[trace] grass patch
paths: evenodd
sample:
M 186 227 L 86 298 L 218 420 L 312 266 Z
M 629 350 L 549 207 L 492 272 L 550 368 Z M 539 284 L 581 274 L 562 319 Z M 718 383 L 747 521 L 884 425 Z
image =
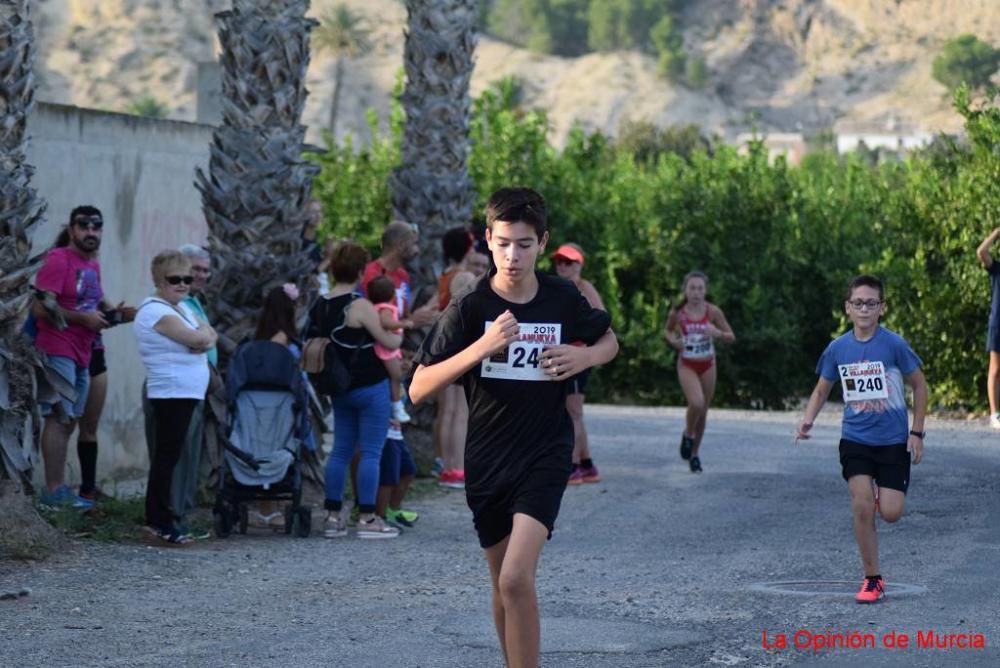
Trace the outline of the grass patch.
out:
M 100 502 L 94 510 L 86 513 L 70 509 L 52 510 L 40 506 L 39 512 L 49 523 L 72 538 L 93 540 L 108 543 L 123 543 L 138 542 L 140 535 L 139 529 L 144 525 L 145 505 L 144 497 L 131 497 L 122 499 L 114 498 Z

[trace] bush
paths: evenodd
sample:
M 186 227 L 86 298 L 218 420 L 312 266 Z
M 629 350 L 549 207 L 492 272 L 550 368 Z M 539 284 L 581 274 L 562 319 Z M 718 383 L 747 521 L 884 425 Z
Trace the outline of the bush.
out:
M 979 88 L 988 85 L 992 76 L 1000 65 L 1000 50 L 995 49 L 988 43 L 971 34 L 965 34 L 949 40 L 945 43 L 940 54 L 934 60 L 932 66 L 932 76 L 950 90 L 954 90 L 964 83 L 973 88 Z
M 511 96 L 488 91 L 474 102 L 471 129 L 473 144 L 469 167 L 480 212 L 490 192 L 504 185 L 530 185 L 543 193 L 549 205 L 552 244 L 575 240 L 587 250 L 586 275 L 604 296 L 622 347 L 618 359 L 595 375 L 590 395 L 597 401 L 672 403 L 681 402 L 673 352 L 661 341 L 663 323 L 685 273 L 695 268 L 708 272 L 710 298 L 723 308 L 738 337 L 736 345 L 720 347 L 718 403 L 738 406 L 781 407 L 808 394 L 815 381 L 815 361 L 829 341 L 848 327 L 842 308 L 845 287 L 852 274 L 870 270 L 886 279 L 888 308 L 885 324 L 905 336 L 923 358 L 935 405 L 982 407 L 985 397 L 982 340 L 986 327 L 989 282 L 973 256 L 977 243 L 1000 219 L 1000 111 L 993 103 L 971 108 L 964 90 L 956 96 L 956 106 L 965 117 L 968 147 L 949 142 L 897 162 L 869 166 L 860 156 L 821 151 L 808 155 L 800 167 L 790 167 L 782 158 L 770 163 L 762 142 L 752 142 L 747 156 L 724 144 L 707 150 L 691 140 L 684 149 L 667 149 L 661 132 L 647 124 L 615 142 L 600 134 L 573 129 L 562 152 L 547 143 L 548 122 L 543 112 L 519 110 Z M 398 160 L 399 125 L 387 136 L 378 136 L 373 125 L 373 145 L 357 153 L 349 143 L 317 158 L 324 169 L 315 186 L 325 210 L 324 233 L 356 237 L 375 250 L 382 227 L 389 219 L 388 175 Z M 680 136 L 701 136 L 689 127 Z

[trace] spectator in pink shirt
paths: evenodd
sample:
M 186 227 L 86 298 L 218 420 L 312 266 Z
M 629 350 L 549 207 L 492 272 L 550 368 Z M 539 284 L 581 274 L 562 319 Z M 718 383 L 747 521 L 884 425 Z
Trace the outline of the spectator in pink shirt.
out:
M 35 280 L 35 289 L 53 294 L 67 326 L 60 330 L 41 307 L 32 310 L 37 320 L 36 347 L 47 356 L 46 367 L 65 381 L 67 390 L 56 401 L 40 403 L 41 413 L 45 418 L 42 436 L 42 443 L 46 488 L 41 495 L 42 503 L 57 507 L 91 508 L 93 503 L 76 495 L 64 484 L 68 442 L 86 405 L 89 385 L 89 368 L 94 341 L 100 331 L 109 325 L 102 312 L 103 293 L 100 278 L 100 267 L 96 258 L 100 245 L 103 227 L 103 218 L 100 210 L 92 206 L 79 206 L 72 210 L 68 226 L 69 246 L 51 248 Z

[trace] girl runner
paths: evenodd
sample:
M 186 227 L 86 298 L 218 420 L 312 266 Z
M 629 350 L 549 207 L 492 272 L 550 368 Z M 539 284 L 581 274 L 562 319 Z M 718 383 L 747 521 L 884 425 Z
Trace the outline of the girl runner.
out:
M 687 402 L 686 427 L 681 439 L 680 452 L 682 459 L 688 460 L 691 472 L 702 473 L 699 451 L 706 425 L 707 411 L 715 392 L 716 376 L 714 340 L 729 343 L 735 342 L 735 336 L 720 308 L 706 301 L 708 276 L 699 271 L 693 271 L 685 275 L 682 286 L 682 298 L 678 307 L 670 310 L 665 326 L 665 340 L 678 351 L 678 379 Z

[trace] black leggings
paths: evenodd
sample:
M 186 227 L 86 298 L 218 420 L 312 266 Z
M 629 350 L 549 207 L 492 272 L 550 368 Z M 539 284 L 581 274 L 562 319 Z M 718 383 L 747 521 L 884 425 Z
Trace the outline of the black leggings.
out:
M 189 425 L 197 400 L 193 399 L 149 399 L 154 411 L 156 428 L 156 447 L 150 464 L 145 506 L 146 522 L 149 526 L 163 530 L 174 528 L 176 516 L 170 506 L 170 493 L 174 469 L 179 459 Z

